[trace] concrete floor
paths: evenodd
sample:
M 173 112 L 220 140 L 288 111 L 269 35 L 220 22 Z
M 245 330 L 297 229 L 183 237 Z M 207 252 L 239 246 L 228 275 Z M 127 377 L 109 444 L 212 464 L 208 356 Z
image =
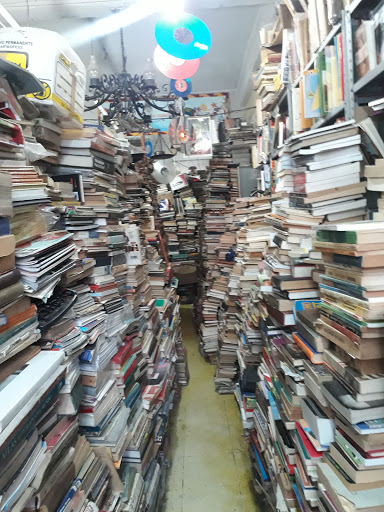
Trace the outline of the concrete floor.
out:
M 164 512 L 257 512 L 258 508 L 249 487 L 251 476 L 250 460 L 247 450 L 247 445 L 242 438 L 242 426 L 237 406 L 232 395 L 218 395 L 214 390 L 213 378 L 215 367 L 205 362 L 198 352 L 198 338 L 192 323 L 192 312 L 190 308 L 182 307 L 182 323 L 183 339 L 188 351 L 188 361 L 191 378 L 188 386 L 183 388 L 181 401 L 173 417 L 171 428 L 171 445 L 172 463 L 168 477 L 166 499 Z

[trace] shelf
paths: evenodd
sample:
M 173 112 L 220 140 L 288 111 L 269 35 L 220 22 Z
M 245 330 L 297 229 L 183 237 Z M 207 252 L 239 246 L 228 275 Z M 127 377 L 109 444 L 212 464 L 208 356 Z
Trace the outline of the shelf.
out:
M 371 11 L 376 8 L 379 4 L 381 0 L 353 0 L 351 4 L 346 7 L 346 12 L 350 13 L 352 17 L 362 19 L 369 16 Z
M 326 46 L 330 43 L 337 34 L 341 28 L 341 24 L 339 23 L 333 27 L 325 39 L 316 51 L 312 56 L 310 60 L 305 67 L 303 72 L 302 72 L 297 80 L 293 84 L 293 88 L 298 87 L 300 82 L 303 77 L 304 73 L 310 69 L 315 65 L 319 53 L 324 50 Z
M 327 115 L 317 120 L 316 123 L 309 129 L 312 130 L 317 129 L 322 127 L 333 121 L 338 117 L 341 115 L 345 108 L 345 103 L 343 102 L 342 104 L 335 108 L 331 111 L 327 113 Z
M 372 70 L 371 70 L 364 76 L 356 82 L 353 87 L 353 91 L 356 95 L 373 96 L 377 97 L 382 96 L 383 90 L 384 68 L 384 61 L 379 64 Z
M 288 88 L 283 86 L 279 91 L 276 91 L 275 95 L 272 101 L 272 103 L 265 108 L 265 112 L 273 112 L 277 106 L 281 105 L 286 101 L 287 103 L 287 96 Z

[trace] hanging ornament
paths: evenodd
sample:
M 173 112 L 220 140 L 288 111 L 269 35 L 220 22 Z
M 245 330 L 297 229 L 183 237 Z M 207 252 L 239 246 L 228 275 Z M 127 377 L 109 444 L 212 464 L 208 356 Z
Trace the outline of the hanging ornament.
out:
M 178 171 L 175 162 L 172 160 L 166 160 L 158 160 L 153 164 L 154 170 L 152 174 L 153 178 L 159 183 L 164 184 L 169 184 L 178 176 Z
M 200 59 L 189 60 L 185 60 L 173 57 L 165 52 L 160 46 L 156 46 L 154 53 L 154 61 L 159 71 L 169 78 L 174 79 L 185 79 L 189 78 L 195 74 L 199 67 Z
M 176 79 L 178 80 L 171 79 L 170 82 L 170 88 L 172 93 L 179 97 L 180 97 L 184 98 L 190 94 L 192 90 L 192 86 L 191 82 L 188 78 L 186 79 Z
M 158 45 L 166 52 L 171 55 L 181 59 L 188 60 L 198 59 L 205 55 L 209 50 L 211 46 L 211 35 L 209 29 L 202 20 L 188 13 L 184 13 L 176 20 L 172 20 L 168 18 L 162 18 L 156 23 L 155 30 L 155 35 Z
M 153 153 L 153 145 L 151 141 L 146 141 L 145 144 L 145 149 L 147 157 L 151 157 Z

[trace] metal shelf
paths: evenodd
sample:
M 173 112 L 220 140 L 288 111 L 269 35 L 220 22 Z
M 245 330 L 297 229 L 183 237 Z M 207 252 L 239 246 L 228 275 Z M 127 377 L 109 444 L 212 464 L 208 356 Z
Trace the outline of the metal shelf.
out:
M 337 34 L 341 28 L 341 22 L 333 27 L 325 39 L 316 51 L 312 56 L 310 60 L 307 64 L 297 80 L 293 84 L 294 88 L 298 86 L 304 75 L 304 72 L 312 68 L 316 62 L 319 53 L 324 50 L 326 46 L 330 43 Z
M 287 87 L 283 87 L 278 91 L 276 91 L 275 95 L 272 102 L 265 110 L 267 112 L 272 112 L 274 111 L 276 107 L 283 104 L 287 99 L 287 91 L 288 91 Z
M 309 129 L 312 130 L 317 129 L 322 127 L 326 125 L 331 121 L 333 121 L 338 117 L 341 115 L 345 108 L 345 104 L 343 101 L 343 103 L 329 112 L 323 117 L 317 120 L 316 123 Z
M 363 18 L 369 15 L 372 10 L 379 5 L 381 0 L 353 0 L 351 4 L 346 7 L 346 12 L 350 13 L 354 18 Z
M 384 61 L 379 64 L 372 70 L 371 70 L 364 76 L 356 82 L 354 83 L 353 88 L 355 95 L 362 94 L 365 96 L 373 95 L 371 96 L 378 96 L 382 95 L 384 74 Z

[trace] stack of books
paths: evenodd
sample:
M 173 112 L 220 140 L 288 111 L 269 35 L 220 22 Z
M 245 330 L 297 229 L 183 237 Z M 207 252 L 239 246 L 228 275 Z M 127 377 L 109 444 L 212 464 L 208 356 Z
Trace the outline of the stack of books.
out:
M 251 167 L 251 149 L 253 145 L 257 144 L 256 134 L 251 126 L 247 125 L 244 126 L 245 123 L 241 123 L 240 126 L 232 128 L 228 127 L 227 130 L 227 134 L 231 143 L 230 150 L 231 148 L 231 157 L 234 165 L 233 170 L 236 166 Z
M 363 195 L 365 191 L 365 184 L 360 182 L 360 162 L 364 159 L 361 150 L 361 137 L 358 126 L 352 121 L 310 131 L 293 137 L 287 149 L 293 161 L 293 187 L 294 193 L 290 195 L 290 206 L 308 211 L 313 215 L 318 217 L 323 216 L 327 222 L 335 222 L 345 219 L 359 220 L 363 219 L 366 209 L 366 199 Z
M 1 289 L 0 298 L 1 316 L 3 320 L 0 330 L 1 344 L 0 363 L 16 360 L 23 359 L 23 355 L 16 355 L 26 349 L 40 338 L 40 333 L 38 326 L 37 309 L 29 297 L 25 296 L 22 275 L 16 265 L 15 250 L 16 252 L 15 236 L 11 234 L 11 219 L 13 212 L 11 193 L 11 185 L 12 179 L 9 173 L 1 172 L 1 179 L 0 194 L 2 199 L 0 210 L 0 222 L 1 226 L 0 279 Z M 34 348 L 25 353 L 30 355 L 26 360 L 30 359 L 34 354 Z M 6 363 L 11 367 L 11 363 Z
M 353 223 L 322 226 L 317 232 L 315 247 L 322 252 L 325 268 L 319 285 L 321 301 L 319 319 L 316 324 L 316 331 L 330 342 L 323 355 L 324 365 L 332 377 L 320 383 L 322 393 L 329 406 L 331 418 L 335 416 L 328 442 L 329 448 L 319 469 L 319 480 L 327 490 L 330 482 L 334 491 L 330 494 L 321 491 L 321 500 L 327 503 L 335 498 L 338 505 L 340 490 L 345 489 L 357 509 L 362 499 L 381 508 L 383 477 L 380 469 L 383 462 L 380 453 L 381 434 L 384 411 L 384 377 L 382 373 L 384 354 L 380 340 L 383 330 L 383 286 L 380 281 L 382 262 L 381 238 L 384 232 L 384 227 L 381 222 L 364 221 Z
M 383 220 L 384 204 L 383 198 L 384 186 L 384 159 L 376 159 L 373 165 L 365 165 L 364 170 L 364 176 L 366 179 L 367 194 L 366 192 L 367 202 L 367 206 L 371 220 Z
M 234 381 L 237 371 L 238 349 L 243 350 L 247 343 L 246 339 L 240 332 L 240 325 L 245 317 L 245 312 L 247 300 L 251 291 L 251 287 L 257 278 L 259 271 L 259 265 L 265 251 L 269 246 L 271 228 L 264 221 L 265 215 L 270 212 L 270 201 L 266 198 L 243 198 L 236 201 L 232 217 L 233 221 L 231 229 L 236 233 L 236 238 L 233 242 L 232 250 L 234 263 L 230 270 L 228 278 L 227 293 L 219 312 L 219 345 L 217 355 L 217 367 L 215 375 L 215 388 L 220 393 L 226 393 L 234 391 Z M 254 341 L 253 337 L 249 336 L 249 343 Z M 222 268 L 222 262 L 217 265 Z

